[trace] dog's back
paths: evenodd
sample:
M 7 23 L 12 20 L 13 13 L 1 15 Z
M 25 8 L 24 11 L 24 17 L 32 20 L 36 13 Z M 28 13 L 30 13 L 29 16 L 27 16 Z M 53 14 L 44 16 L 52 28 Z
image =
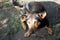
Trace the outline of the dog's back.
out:
M 45 7 L 39 2 L 33 1 L 35 2 L 30 2 L 26 4 L 22 5 L 20 4 L 15 0 L 13 0 L 14 7 L 15 6 L 20 6 L 18 7 L 23 8 L 23 14 L 27 13 L 25 12 L 33 13 L 31 14 L 36 13 L 40 13 L 46 11 Z
M 31 13 L 40 13 L 46 11 L 45 7 L 39 2 L 31 2 L 27 4 L 26 5 L 26 9 Z

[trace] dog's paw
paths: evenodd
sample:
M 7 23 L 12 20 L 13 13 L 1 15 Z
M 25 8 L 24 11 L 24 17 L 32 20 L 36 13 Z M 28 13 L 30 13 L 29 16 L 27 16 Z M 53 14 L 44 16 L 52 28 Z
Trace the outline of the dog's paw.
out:
M 48 34 L 52 35 L 52 31 L 50 30 L 49 32 L 48 30 Z
M 26 32 L 24 35 L 24 37 L 29 37 L 30 36 L 30 32 Z
M 48 28 L 48 34 L 52 35 L 53 33 L 51 28 Z

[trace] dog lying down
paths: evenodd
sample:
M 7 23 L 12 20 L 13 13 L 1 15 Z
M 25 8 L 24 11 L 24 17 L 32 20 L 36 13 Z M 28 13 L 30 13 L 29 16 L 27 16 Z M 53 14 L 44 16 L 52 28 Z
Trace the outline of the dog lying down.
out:
M 15 6 L 19 6 L 20 9 L 22 6 L 23 10 L 23 14 L 20 18 L 22 26 L 22 28 L 27 32 L 23 35 L 26 37 L 28 37 L 33 33 L 39 28 L 45 27 L 46 25 L 46 29 L 47 29 L 49 34 L 52 34 L 52 30 L 49 24 L 49 21 L 47 19 L 47 15 L 45 7 L 39 2 L 35 2 L 34 0 L 34 2 L 30 2 L 24 5 L 22 5 L 17 2 L 15 1 L 17 0 L 13 0 L 14 7 Z
M 23 35 L 26 37 L 28 37 L 33 33 L 39 28 L 47 27 L 45 28 L 47 29 L 49 34 L 52 34 L 52 30 L 46 17 L 46 12 L 42 12 L 44 13 L 35 14 L 37 13 L 32 14 L 28 13 L 24 15 L 23 14 L 20 18 L 21 20 L 22 28 L 27 32 Z

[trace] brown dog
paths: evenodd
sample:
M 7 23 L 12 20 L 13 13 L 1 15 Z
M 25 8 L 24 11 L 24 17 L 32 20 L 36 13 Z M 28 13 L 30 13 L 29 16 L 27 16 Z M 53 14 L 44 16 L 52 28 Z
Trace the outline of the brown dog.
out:
M 46 27 L 47 29 L 49 34 L 52 34 L 52 30 L 46 17 L 46 12 L 44 12 L 37 14 L 38 13 L 30 14 L 32 13 L 27 13 L 24 15 L 22 15 L 20 19 L 21 19 L 22 28 L 25 30 L 27 30 L 25 34 L 24 35 L 25 37 L 29 37 L 31 34 L 31 33 L 35 32 L 38 28 L 48 26 Z M 28 30 L 27 28 L 28 26 Z

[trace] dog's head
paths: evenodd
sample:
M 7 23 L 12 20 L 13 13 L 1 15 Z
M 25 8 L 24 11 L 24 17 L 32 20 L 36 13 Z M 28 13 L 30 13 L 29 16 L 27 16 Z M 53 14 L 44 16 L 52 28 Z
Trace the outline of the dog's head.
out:
M 40 25 L 41 21 L 40 16 L 39 18 L 38 14 L 33 14 L 29 16 L 28 15 L 26 22 L 28 26 L 29 29 L 35 29 Z
M 42 12 L 44 13 L 33 13 L 35 14 L 28 13 L 22 16 L 21 15 L 21 19 L 24 23 L 25 20 L 30 30 L 33 26 L 34 28 L 38 27 L 38 24 L 39 26 L 41 22 L 46 16 L 46 12 Z
M 33 29 L 38 28 L 39 24 L 40 25 L 42 21 L 46 16 L 46 12 L 43 13 L 33 14 L 27 17 L 27 21 L 26 22 L 30 30 L 32 27 Z

